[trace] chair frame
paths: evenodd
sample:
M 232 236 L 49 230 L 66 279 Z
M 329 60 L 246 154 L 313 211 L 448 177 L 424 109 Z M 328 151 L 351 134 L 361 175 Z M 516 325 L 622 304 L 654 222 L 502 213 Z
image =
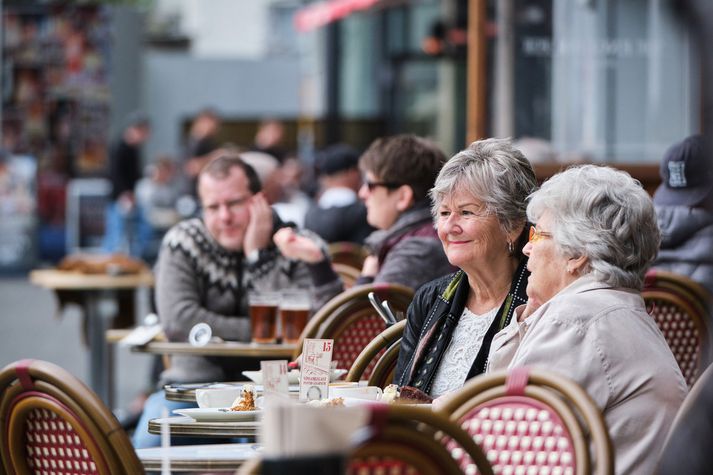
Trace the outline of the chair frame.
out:
M 713 297 L 702 285 L 686 276 L 663 270 L 657 269 L 650 269 L 646 274 L 644 281 L 644 290 L 653 290 L 658 289 L 672 291 L 678 294 L 683 298 L 687 300 L 699 310 L 703 315 L 709 315 L 713 301 Z
M 328 332 L 323 329 L 329 319 L 339 310 L 341 315 L 342 308 L 350 302 L 356 299 L 362 299 L 367 300 L 369 292 L 374 292 L 381 297 L 388 299 L 392 296 L 400 295 L 404 300 L 411 301 L 415 292 L 409 287 L 398 284 L 388 284 L 378 283 L 376 284 L 366 284 L 353 287 L 337 295 L 330 300 L 310 318 L 301 334 L 294 352 L 291 359 L 296 359 L 301 353 L 304 339 L 309 338 L 333 338 L 330 336 L 320 336 L 323 335 L 331 335 L 332 329 L 330 327 Z M 331 327 L 337 324 L 337 320 L 332 320 L 329 325 Z
M 332 263 L 344 264 L 354 268 L 360 272 L 364 261 L 369 254 L 367 250 L 363 245 L 347 241 L 337 241 L 339 242 L 328 243 L 327 248 L 328 254 Z
M 532 398 L 553 408 L 571 435 L 573 447 L 577 461 L 576 474 L 581 475 L 592 473 L 599 475 L 614 475 L 614 463 L 613 448 L 603 415 L 591 397 L 580 386 L 570 379 L 541 369 L 531 368 L 528 374 L 528 380 L 524 390 L 525 397 Z M 506 396 L 506 384 L 509 371 L 504 370 L 478 376 L 467 382 L 465 386 L 445 399 L 438 411 L 458 422 L 474 408 L 490 400 Z M 591 470 L 589 445 L 590 439 L 593 445 L 594 458 L 597 462 L 595 470 Z
M 64 369 L 48 362 L 37 360 L 22 360 L 5 366 L 0 372 L 0 453 L 6 473 L 30 473 L 25 452 L 24 429 L 27 414 L 36 409 L 49 410 L 69 424 L 81 439 L 96 466 L 98 473 L 104 474 L 125 473 L 144 473 L 144 469 L 135 452 L 128 437 L 116 419 L 97 396 L 84 384 Z
M 365 370 L 380 351 L 386 348 L 386 352 L 379 359 L 376 364 L 369 379 L 369 385 L 380 385 L 376 381 L 383 380 L 387 375 L 382 374 L 389 369 L 388 365 L 398 354 L 400 343 L 407 321 L 403 320 L 393 325 L 382 332 L 365 347 L 352 365 L 345 379 L 349 382 L 359 381 Z M 378 375 L 376 370 L 379 367 Z
M 341 279 L 345 289 L 353 288 L 361 274 L 360 270 L 353 267 L 347 264 L 335 262 L 332 263 L 332 268 L 335 272 Z

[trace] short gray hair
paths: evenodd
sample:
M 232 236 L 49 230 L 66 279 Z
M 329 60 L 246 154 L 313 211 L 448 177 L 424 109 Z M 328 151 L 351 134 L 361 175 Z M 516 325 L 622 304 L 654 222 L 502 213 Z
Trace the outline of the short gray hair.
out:
M 615 287 L 641 289 L 645 272 L 656 257 L 660 241 L 660 234 L 652 201 L 639 182 L 625 172 L 602 166 L 585 165 L 572 167 L 555 175 L 543 184 L 539 190 L 532 194 L 527 210 L 529 221 L 536 222 L 546 211 L 552 219 L 552 229 L 546 230 L 553 234 L 553 239 L 558 251 L 567 258 L 588 257 L 588 263 L 583 272 L 590 272 L 599 280 Z
M 441 170 L 430 193 L 432 201 L 432 214 L 436 217 L 443 200 L 462 186 L 484 203 L 488 212 L 496 216 L 502 228 L 507 232 L 511 232 L 519 226 L 523 226 L 526 220 L 526 200 L 536 187 L 537 183 L 535 173 L 529 161 L 519 150 L 513 147 L 511 140 L 491 138 L 474 142 L 447 161 Z

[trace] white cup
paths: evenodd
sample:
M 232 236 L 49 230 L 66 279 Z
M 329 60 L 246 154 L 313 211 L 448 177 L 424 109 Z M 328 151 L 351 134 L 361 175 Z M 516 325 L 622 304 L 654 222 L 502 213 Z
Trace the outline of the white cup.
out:
M 195 391 L 197 404 L 201 408 L 223 408 L 230 407 L 237 398 L 242 395 L 242 387 L 236 386 L 237 387 L 225 388 L 210 388 L 198 389 Z
M 379 400 L 383 393 L 382 389 L 377 386 L 329 386 L 329 398 L 342 397 L 347 398 L 371 400 Z

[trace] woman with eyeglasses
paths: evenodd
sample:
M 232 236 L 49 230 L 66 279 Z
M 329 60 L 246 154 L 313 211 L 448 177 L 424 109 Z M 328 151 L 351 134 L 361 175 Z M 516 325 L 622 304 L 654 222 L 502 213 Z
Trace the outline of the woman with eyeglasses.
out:
M 637 181 L 624 172 L 589 165 L 569 169 L 551 178 L 531 197 L 527 209 L 528 219 L 536 224 L 524 249 L 531 274 L 527 282 L 528 304 L 518 308 L 510 324 L 493 339 L 488 370 L 525 366 L 542 367 L 571 378 L 585 389 L 603 412 L 613 443 L 617 473 L 652 473 L 673 419 L 688 390 L 677 363 L 653 318 L 648 314 L 640 293 L 645 272 L 657 254 L 660 238 L 652 201 Z
M 412 135 L 404 134 L 375 140 L 359 160 L 359 166 L 365 179 L 358 196 L 366 203 L 368 223 L 378 229 L 364 241 L 371 254 L 365 260 L 357 285 L 374 282 L 397 283 L 416 289 L 424 283 L 453 270 L 444 253 L 432 222 L 428 192 L 446 159 L 442 151 L 431 141 Z M 275 234 L 274 240 L 283 255 L 309 263 L 318 298 L 323 299 L 337 294 L 343 290 L 343 284 L 332 268 L 326 252 L 309 234 L 296 232 L 291 229 L 284 229 Z
M 528 274 L 522 248 L 527 239 L 526 200 L 536 187 L 535 173 L 529 161 L 506 139 L 490 139 L 475 142 L 449 160 L 441 170 L 430 193 L 433 201 L 432 210 L 438 235 L 449 262 L 460 270 L 422 286 L 408 310 L 407 323 L 401 344 L 394 382 L 401 387 L 400 397 L 423 399 L 439 396 L 462 387 L 466 380 L 485 371 L 491 338 L 511 321 L 514 308 L 526 302 L 525 287 Z

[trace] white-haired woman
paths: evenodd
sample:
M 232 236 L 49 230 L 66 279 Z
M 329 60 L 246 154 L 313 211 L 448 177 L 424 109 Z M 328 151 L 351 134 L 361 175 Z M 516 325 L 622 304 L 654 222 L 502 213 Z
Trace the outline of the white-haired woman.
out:
M 449 160 L 442 168 L 431 191 L 432 209 L 438 235 L 450 264 L 459 268 L 457 272 L 427 283 L 419 289 L 408 311 L 408 321 L 401 344 L 394 383 L 407 388 L 412 395 L 436 397 L 462 387 L 464 381 L 485 371 L 491 338 L 510 321 L 514 308 L 525 302 L 526 259 L 521 250 L 527 239 L 526 198 L 536 187 L 536 177 L 528 160 L 506 139 L 490 139 L 475 142 Z
M 527 210 L 529 220 L 534 223 L 524 253 L 529 256 L 528 267 L 531 273 L 527 286 L 528 304 L 517 309 L 515 319 L 493 339 L 488 370 L 526 366 L 540 366 L 567 376 L 577 382 L 588 392 L 603 411 L 615 450 L 616 473 L 653 473 L 656 461 L 673 418 L 687 391 L 686 383 L 668 346 L 652 317 L 648 315 L 640 292 L 645 271 L 656 256 L 660 236 L 651 199 L 636 181 L 627 174 L 610 168 L 589 165 L 573 168 L 554 176 L 532 195 Z

